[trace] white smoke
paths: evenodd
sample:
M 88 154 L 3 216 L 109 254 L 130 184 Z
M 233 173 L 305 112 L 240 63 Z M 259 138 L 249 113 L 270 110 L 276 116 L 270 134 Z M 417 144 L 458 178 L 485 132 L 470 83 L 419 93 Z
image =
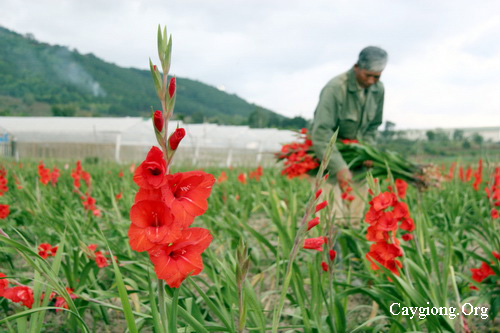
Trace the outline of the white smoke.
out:
M 81 89 L 91 93 L 97 97 L 102 96 L 106 96 L 106 93 L 97 81 L 79 64 L 72 59 L 72 53 L 66 48 L 61 48 L 56 51 L 56 55 L 60 61 L 56 64 L 54 64 L 54 70 L 61 79 L 74 85 Z

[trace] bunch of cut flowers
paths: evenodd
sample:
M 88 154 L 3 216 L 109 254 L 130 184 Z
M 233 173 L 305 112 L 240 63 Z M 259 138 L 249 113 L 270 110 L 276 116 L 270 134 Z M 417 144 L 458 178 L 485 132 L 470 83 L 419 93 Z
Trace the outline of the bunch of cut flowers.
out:
M 336 147 L 352 172 L 355 180 L 360 180 L 365 178 L 368 171 L 375 177 L 386 178 L 390 172 L 395 180 L 397 178 L 413 184 L 419 188 L 425 188 L 436 183 L 437 179 L 425 171 L 427 170 L 424 166 L 415 164 L 407 160 L 397 153 L 390 151 L 384 151 L 377 148 L 372 145 L 356 140 L 343 139 L 336 142 Z M 298 141 L 282 145 L 281 151 L 275 154 L 278 161 L 284 161 L 282 174 L 290 178 L 303 177 L 309 174 L 316 174 L 319 166 L 319 161 L 313 149 L 313 143 L 307 129 L 303 128 L 298 134 Z

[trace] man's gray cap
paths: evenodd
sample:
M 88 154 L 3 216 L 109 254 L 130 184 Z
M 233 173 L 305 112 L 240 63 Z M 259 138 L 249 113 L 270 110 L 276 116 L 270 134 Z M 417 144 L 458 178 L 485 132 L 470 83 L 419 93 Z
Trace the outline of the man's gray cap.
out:
M 357 63 L 361 69 L 365 69 L 370 71 L 379 72 L 383 71 L 387 63 L 388 56 L 386 51 L 378 47 L 372 46 L 368 46 L 363 49 L 360 53 Z

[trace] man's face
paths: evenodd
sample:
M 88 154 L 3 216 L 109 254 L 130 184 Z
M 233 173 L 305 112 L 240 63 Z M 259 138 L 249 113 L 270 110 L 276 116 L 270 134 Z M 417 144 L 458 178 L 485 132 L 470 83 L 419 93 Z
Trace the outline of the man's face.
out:
M 359 66 L 358 65 L 354 65 L 355 76 L 357 81 L 363 88 L 367 88 L 374 84 L 378 82 L 380 78 L 382 72 L 369 71 L 369 70 L 359 68 Z

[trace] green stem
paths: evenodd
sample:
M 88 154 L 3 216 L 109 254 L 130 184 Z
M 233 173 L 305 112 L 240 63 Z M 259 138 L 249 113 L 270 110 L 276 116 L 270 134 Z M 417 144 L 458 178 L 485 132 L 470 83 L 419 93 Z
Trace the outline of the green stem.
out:
M 170 315 L 169 321 L 168 324 L 168 331 L 166 332 L 177 332 L 177 317 L 178 299 L 180 287 L 178 288 L 174 288 L 174 292 L 171 304 Z
M 158 279 L 158 303 L 160 315 L 161 322 L 161 326 L 165 329 L 167 326 L 167 318 L 166 313 L 165 302 L 164 293 L 165 295 L 164 286 L 164 281 L 160 279 Z

